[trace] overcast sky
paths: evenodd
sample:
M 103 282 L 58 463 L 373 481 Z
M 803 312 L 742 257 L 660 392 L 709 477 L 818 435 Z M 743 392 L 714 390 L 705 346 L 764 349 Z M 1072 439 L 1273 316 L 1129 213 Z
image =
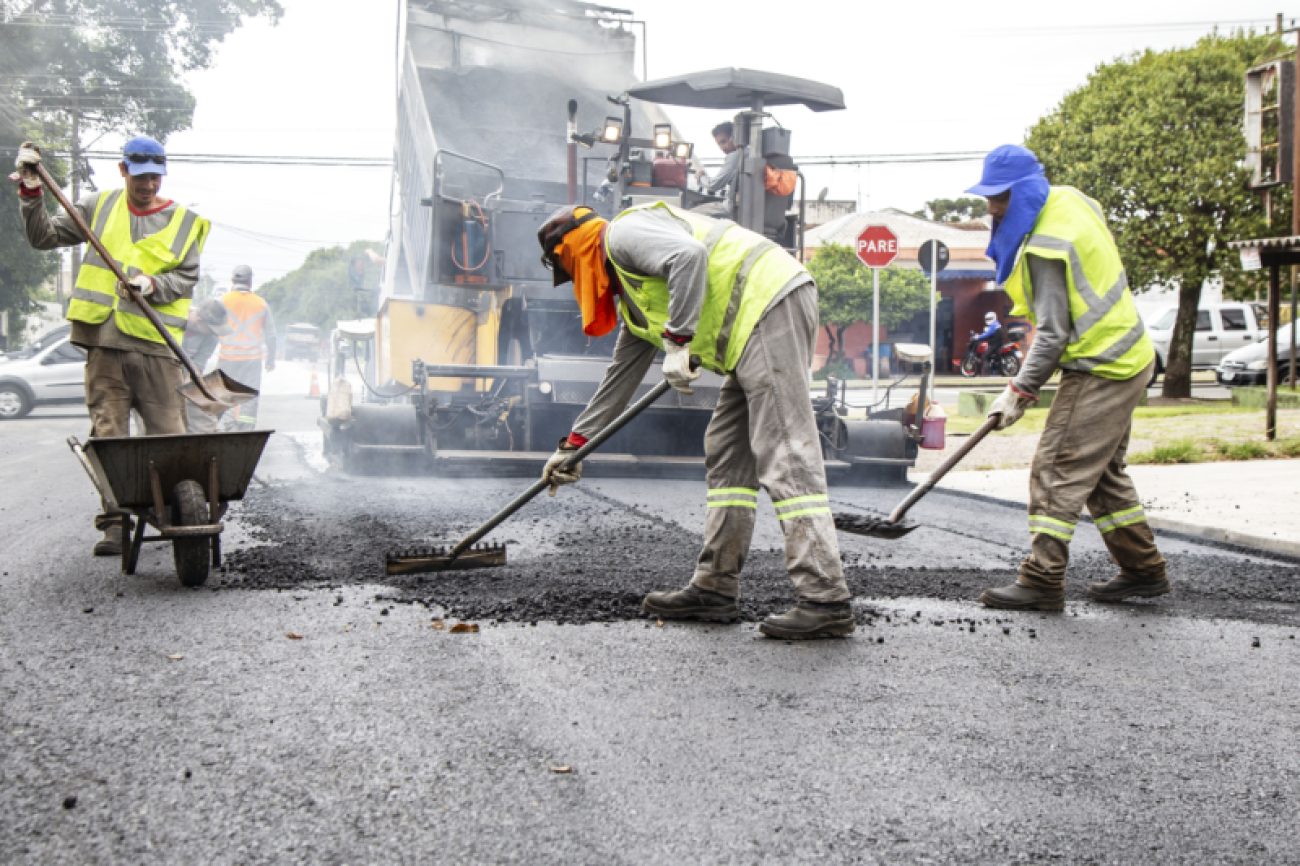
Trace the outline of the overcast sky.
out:
M 847 111 L 815 114 L 800 107 L 775 110 L 780 123 L 794 130 L 795 155 L 889 154 L 985 150 L 1022 139 L 1027 129 L 1100 64 L 1147 48 L 1162 49 L 1190 45 L 1214 28 L 1272 27 L 1277 5 L 1252 0 L 1125 2 L 1102 0 L 1082 5 L 1017 2 L 848 3 L 808 0 L 782 7 L 685 0 L 621 3 L 647 22 L 649 76 L 655 78 L 722 66 L 759 68 L 824 81 L 844 90 Z M 389 157 L 393 150 L 397 0 L 282 0 L 286 14 L 275 28 L 257 21 L 234 33 L 219 49 L 214 66 L 190 78 L 197 102 L 193 128 L 170 139 L 169 152 Z M 203 270 L 224 284 L 235 263 L 251 264 L 259 282 L 290 272 L 313 248 L 360 239 L 384 240 L 390 196 L 388 168 L 257 167 L 176 163 L 163 190 L 214 221 Z M 830 198 L 856 199 L 864 208 L 919 209 L 928 199 L 957 196 L 978 177 L 979 162 L 806 169 L 811 195 L 828 186 Z M 722 118 L 711 112 L 671 108 L 673 120 L 704 156 L 714 152 L 707 130 Z M 112 163 L 96 163 L 97 179 L 118 184 Z

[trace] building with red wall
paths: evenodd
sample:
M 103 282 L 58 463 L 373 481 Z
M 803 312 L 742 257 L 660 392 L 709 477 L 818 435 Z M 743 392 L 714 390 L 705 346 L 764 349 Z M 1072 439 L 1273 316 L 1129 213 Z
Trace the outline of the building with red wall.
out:
M 934 222 L 893 209 L 849 214 L 806 232 L 804 258 L 814 257 L 819 247 L 830 244 L 853 246 L 867 225 L 887 225 L 898 239 L 899 252 L 891 267 L 921 270 L 917 251 L 927 240 L 938 239 L 949 248 L 949 263 L 940 273 L 937 286 L 940 298 L 936 311 L 936 370 L 953 373 L 967 347 L 969 331 L 983 331 L 985 314 L 992 310 L 1005 324 L 1011 305 L 1008 296 L 994 285 L 994 264 L 984 255 L 989 239 L 989 227 L 982 223 L 959 224 Z M 872 328 L 870 322 L 860 322 L 845 330 L 845 352 L 861 375 L 869 375 Z M 880 334 L 882 356 L 893 342 L 929 343 L 929 316 L 927 312 L 891 333 Z M 814 357 L 814 370 L 824 365 L 828 349 L 828 336 L 821 328 Z

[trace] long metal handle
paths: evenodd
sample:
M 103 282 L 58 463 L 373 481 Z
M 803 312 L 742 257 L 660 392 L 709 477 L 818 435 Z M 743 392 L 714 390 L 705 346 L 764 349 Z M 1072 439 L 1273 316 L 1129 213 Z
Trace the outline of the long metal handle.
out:
M 904 499 L 890 514 L 889 523 L 898 524 L 910 508 L 927 493 L 987 435 L 996 428 L 1001 418 L 1000 413 L 988 417 L 984 423 L 970 436 L 968 440 L 951 455 Z
M 221 403 L 204 385 L 202 376 L 168 330 L 157 313 L 131 284 L 114 257 L 108 251 L 64 194 L 42 163 L 37 163 L 35 168 L 45 186 L 52 193 L 85 238 L 95 249 L 107 266 L 126 289 L 131 298 L 153 325 L 176 358 L 185 366 L 196 386 L 207 398 L 215 403 Z
M 580 447 L 560 468 L 566 469 L 579 462 L 596 449 L 635 417 L 655 402 L 671 387 L 666 378 L 658 384 Z M 550 485 L 549 481 L 542 477 L 454 547 L 449 554 L 449 559 L 454 560 L 489 532 L 531 500 Z

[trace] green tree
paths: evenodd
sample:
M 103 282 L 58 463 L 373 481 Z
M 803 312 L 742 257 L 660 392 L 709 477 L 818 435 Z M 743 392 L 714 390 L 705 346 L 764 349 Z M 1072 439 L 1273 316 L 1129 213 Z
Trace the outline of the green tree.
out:
M 379 283 L 383 243 L 355 240 L 347 247 L 320 248 L 311 252 L 300 267 L 284 276 L 262 284 L 259 293 L 267 300 L 280 327 L 292 322 L 307 322 L 328 331 L 339 319 L 351 319 L 372 315 L 370 296 Z M 358 276 L 366 294 L 359 294 L 353 287 Z M 355 260 L 363 269 L 356 275 L 349 274 Z
M 109 132 L 146 133 L 161 139 L 190 125 L 195 100 L 182 81 L 183 74 L 209 66 L 216 46 L 248 17 L 262 17 L 277 22 L 283 10 L 276 0 L 17 0 L 0 3 L 0 152 L 10 159 L 20 142 L 28 138 L 42 143 L 48 158 L 66 152 L 73 199 L 78 197 L 81 183 L 88 178 L 88 167 L 82 156 L 83 140 Z M 32 293 L 57 267 L 57 255 L 30 252 L 18 224 L 16 206 L 9 205 L 0 218 L 0 307 L 20 313 L 30 307 Z M 49 168 L 55 172 L 61 162 L 54 157 Z
M 6 199 L 0 207 L 0 310 L 9 312 L 9 333 L 4 336 L 11 338 L 21 332 L 24 317 L 35 309 L 35 291 L 58 271 L 59 259 L 58 253 L 35 251 L 27 242 L 17 202 L 7 182 L 0 181 L 3 185 L 0 194 Z M 6 140 L 19 135 L 17 125 L 11 122 L 12 117 L 0 112 L 0 137 Z M 8 174 L 8 167 L 4 167 L 0 174 Z M 58 170 L 55 165 L 50 165 L 51 170 Z
M 1174 398 L 1190 396 L 1191 341 L 1203 281 L 1218 273 L 1235 294 L 1245 294 L 1249 283 L 1227 241 L 1270 234 L 1259 197 L 1246 189 L 1245 142 L 1242 133 L 1242 99 L 1246 69 L 1286 48 L 1275 35 L 1240 34 L 1204 37 L 1191 48 L 1162 52 L 1149 51 L 1099 67 L 1084 85 L 1066 96 L 1058 107 L 1031 129 L 1026 144 L 1040 156 L 1052 183 L 1076 186 L 1102 203 L 1126 268 L 1129 283 L 1137 292 L 1160 284 L 1178 287 L 1179 309 L 1169 354 L 1163 393 Z
M 987 201 L 981 197 L 962 197 L 954 199 L 943 198 L 927 201 L 923 209 L 914 213 L 914 216 L 938 222 L 968 222 L 987 215 Z
M 819 248 L 806 265 L 818 286 L 820 323 L 828 337 L 827 371 L 835 371 L 848 366 L 843 344 L 845 330 L 857 322 L 870 322 L 872 318 L 873 280 L 872 270 L 861 263 L 852 247 L 845 245 L 829 244 Z M 889 266 L 880 273 L 880 326 L 889 329 L 898 327 L 929 307 L 930 295 L 929 280 L 919 271 Z

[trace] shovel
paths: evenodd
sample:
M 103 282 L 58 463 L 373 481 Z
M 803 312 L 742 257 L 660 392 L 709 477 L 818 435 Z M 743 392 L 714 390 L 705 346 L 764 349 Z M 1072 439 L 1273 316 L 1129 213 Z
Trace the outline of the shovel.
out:
M 167 329 L 152 306 L 145 301 L 128 279 L 115 258 L 107 250 L 64 194 L 43 164 L 37 163 L 35 168 L 44 185 L 52 193 L 86 239 L 96 250 L 120 283 L 125 286 L 131 300 L 150 321 L 173 354 L 189 372 L 191 381 L 178 389 L 181 395 L 207 414 L 219 416 L 240 403 L 257 396 L 258 392 L 231 379 L 219 370 L 205 376 L 200 373 Z
M 552 483 L 542 477 L 488 520 L 448 550 L 441 547 L 386 555 L 386 573 L 392 575 L 434 572 L 506 565 L 506 549 L 504 545 L 485 545 L 473 547 L 480 539 L 548 487 Z M 664 379 L 574 452 L 559 469 L 565 470 L 578 463 L 664 394 L 672 386 Z M 698 366 L 698 358 L 691 358 L 692 370 Z
M 842 531 L 877 538 L 894 539 L 902 537 L 917 528 L 917 524 L 902 522 L 907 511 L 924 496 L 987 435 L 996 428 L 1001 418 L 1000 413 L 991 416 L 951 455 L 904 499 L 885 519 L 875 517 L 839 514 L 834 515 L 835 526 Z

